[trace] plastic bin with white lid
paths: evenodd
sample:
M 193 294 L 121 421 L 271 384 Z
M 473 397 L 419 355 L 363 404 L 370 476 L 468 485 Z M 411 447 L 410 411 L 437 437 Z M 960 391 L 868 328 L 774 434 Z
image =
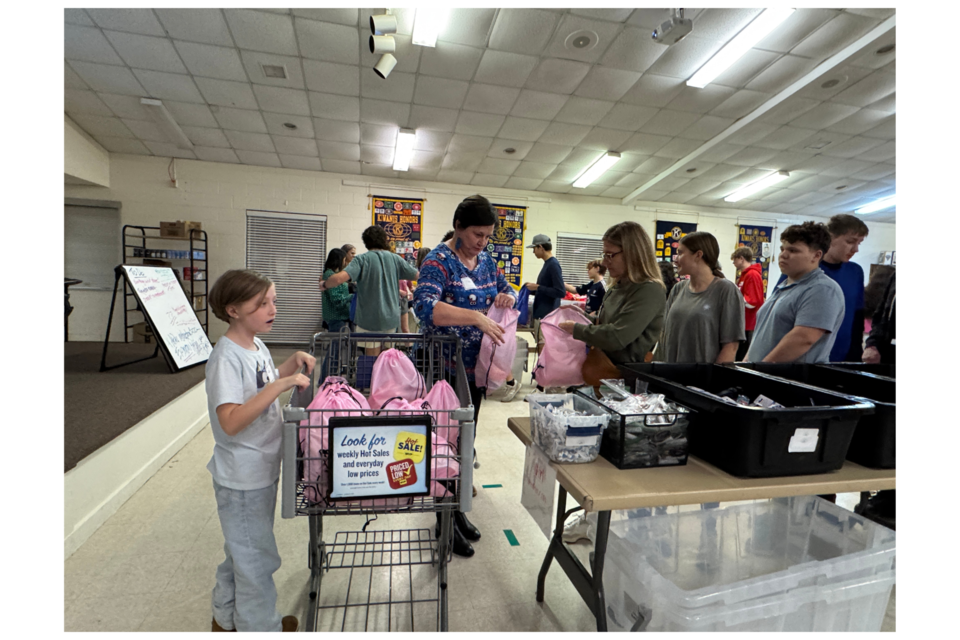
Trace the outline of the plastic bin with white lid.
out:
M 594 403 L 573 394 L 531 394 L 525 397 L 529 405 L 533 440 L 552 461 L 562 463 L 585 463 L 594 461 L 599 454 L 602 435 L 611 415 Z M 583 415 L 555 415 L 549 408 L 576 411 Z
M 645 515 L 612 523 L 604 567 L 604 587 L 609 630 L 684 631 L 879 631 L 895 579 L 895 532 L 815 496 L 723 504 L 719 508 L 671 507 L 664 515 Z

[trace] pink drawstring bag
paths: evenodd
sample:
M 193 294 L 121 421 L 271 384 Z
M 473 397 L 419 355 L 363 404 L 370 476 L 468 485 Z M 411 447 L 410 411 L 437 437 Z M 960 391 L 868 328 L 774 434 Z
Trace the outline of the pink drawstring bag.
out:
M 431 441 L 431 471 L 430 495 L 434 497 L 443 497 L 453 495 L 443 484 L 436 482 L 437 479 L 450 479 L 459 477 L 460 471 L 459 464 L 456 459 L 456 447 L 439 434 L 440 429 L 435 429 Z M 399 411 L 399 414 L 392 413 L 388 415 L 420 415 L 425 410 L 431 410 L 431 405 L 424 399 L 419 399 L 411 403 L 400 397 L 393 397 L 384 402 L 381 410 Z M 453 431 L 451 427 L 447 427 L 446 431 Z M 438 420 L 435 416 L 435 426 Z
M 582 385 L 584 382 L 581 371 L 587 356 L 587 345 L 559 328 L 559 323 L 569 321 L 579 324 L 590 324 L 590 320 L 574 308 L 567 306 L 561 306 L 542 319 L 540 325 L 544 341 L 544 345 L 534 370 L 534 376 L 538 385 L 545 387 L 565 387 Z
M 369 404 L 372 409 L 380 409 L 385 401 L 398 396 L 409 401 L 423 397 L 426 391 L 423 376 L 417 371 L 413 362 L 402 352 L 396 349 L 388 349 L 378 356 L 373 366 Z
M 411 402 L 413 406 L 422 410 L 443 411 L 450 411 L 460 408 L 460 402 L 452 386 L 446 380 L 441 380 L 433 385 L 429 393 L 424 398 Z M 435 433 L 456 448 L 459 440 L 459 423 L 451 419 L 450 415 L 446 413 L 429 414 L 434 417 Z
M 497 344 L 488 334 L 483 336 L 475 370 L 475 377 L 476 387 L 485 388 L 488 395 L 502 386 L 511 372 L 516 352 L 516 330 L 520 312 L 513 308 L 499 308 L 493 305 L 487 312 L 486 316 L 504 328 L 503 338 L 504 344 Z

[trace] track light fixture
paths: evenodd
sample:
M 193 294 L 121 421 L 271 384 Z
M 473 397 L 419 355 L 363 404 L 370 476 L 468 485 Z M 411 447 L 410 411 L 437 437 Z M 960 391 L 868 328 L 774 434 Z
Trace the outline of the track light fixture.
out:
M 396 44 L 394 39 L 392 36 L 384 35 L 371 35 L 369 39 L 369 46 L 371 53 L 376 54 L 394 53 L 396 50 Z
M 396 16 L 388 14 L 383 14 L 379 15 L 370 15 L 370 28 L 374 35 L 380 35 L 396 33 L 397 29 L 397 20 Z
M 396 41 L 390 34 L 397 33 L 397 17 L 391 14 L 388 8 L 387 13 L 378 15 L 371 15 L 369 19 L 371 34 L 369 41 L 370 52 L 381 57 L 373 69 L 380 78 L 386 79 L 397 64 L 397 58 L 393 55 L 396 51 Z
M 373 70 L 380 78 L 385 79 L 387 78 L 397 64 L 397 59 L 390 53 L 386 53 L 381 56 L 379 61 L 375 66 Z

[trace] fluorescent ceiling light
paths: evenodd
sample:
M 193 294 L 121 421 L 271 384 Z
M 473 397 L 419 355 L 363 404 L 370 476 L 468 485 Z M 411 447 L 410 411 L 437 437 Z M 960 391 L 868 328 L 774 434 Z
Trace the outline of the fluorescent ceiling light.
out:
M 854 213 L 859 214 L 870 214 L 896 205 L 896 194 L 879 199 L 867 205 L 856 210 Z
M 157 125 L 164 133 L 167 138 L 179 148 L 184 149 L 193 149 L 194 145 L 178 125 L 173 117 L 160 100 L 149 98 L 141 98 L 141 105 L 145 107 Z
M 736 202 L 782 181 L 790 177 L 789 173 L 785 171 L 774 172 L 740 190 L 733 193 L 723 199 L 728 202 Z
M 420 8 L 416 10 L 415 21 L 412 37 L 412 43 L 416 45 L 431 47 L 435 47 L 438 36 L 441 31 L 446 25 L 449 16 L 450 8 L 444 8 L 432 7 L 430 8 Z
M 401 129 L 398 131 L 393 169 L 397 171 L 407 171 L 412 157 L 416 136 L 416 131 L 409 129 Z
M 612 152 L 607 152 L 590 165 L 573 183 L 573 187 L 580 188 L 585 188 L 598 178 L 610 168 L 619 161 L 621 157 L 620 153 Z
M 789 8 L 777 8 L 767 9 L 729 42 L 687 81 L 688 86 L 703 88 L 729 67 L 742 57 L 746 52 L 776 28 L 796 10 Z

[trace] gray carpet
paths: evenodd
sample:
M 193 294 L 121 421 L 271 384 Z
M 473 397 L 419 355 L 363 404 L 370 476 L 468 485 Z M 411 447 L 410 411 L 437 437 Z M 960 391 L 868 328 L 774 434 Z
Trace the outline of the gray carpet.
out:
M 99 368 L 103 344 L 90 342 L 70 342 L 64 344 L 64 472 L 71 470 L 78 462 L 181 395 L 204 379 L 204 366 L 200 365 L 177 373 L 171 373 L 162 356 L 100 373 Z M 108 350 L 107 366 L 152 355 L 156 345 L 111 343 Z M 295 350 L 288 348 L 270 348 L 276 365 L 280 364 Z

